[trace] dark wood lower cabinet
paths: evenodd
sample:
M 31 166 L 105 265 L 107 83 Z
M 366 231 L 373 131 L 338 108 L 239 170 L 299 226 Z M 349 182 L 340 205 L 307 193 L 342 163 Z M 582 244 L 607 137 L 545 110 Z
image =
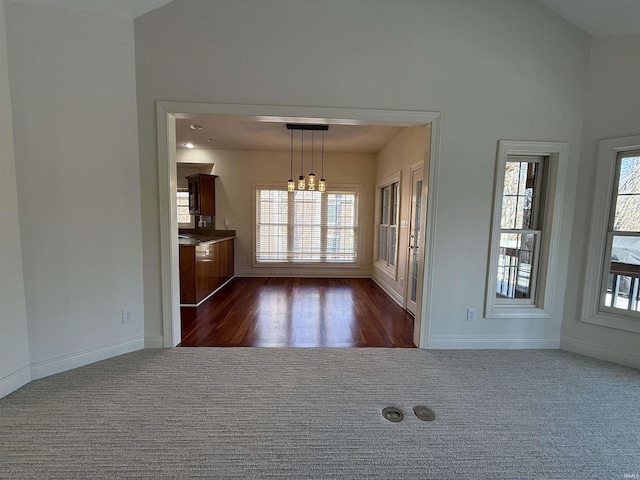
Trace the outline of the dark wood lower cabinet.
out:
M 196 305 L 234 276 L 234 239 L 229 239 L 205 245 L 180 245 L 180 304 Z

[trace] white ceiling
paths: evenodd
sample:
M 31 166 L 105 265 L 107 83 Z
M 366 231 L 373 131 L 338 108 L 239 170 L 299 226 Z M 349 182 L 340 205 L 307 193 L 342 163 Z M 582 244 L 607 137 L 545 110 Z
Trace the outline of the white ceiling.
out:
M 529 0 L 540 2 L 586 32 L 593 36 L 640 33 L 640 0 Z M 12 0 L 30 2 L 83 10 L 132 18 L 145 14 L 170 2 L 172 0 Z
M 625 34 L 640 34 L 640 0 L 537 0 L 592 36 L 599 36 Z
M 192 143 L 198 148 L 222 150 L 253 150 L 286 151 L 290 150 L 291 130 L 287 129 L 285 122 L 269 122 L 208 116 L 195 116 L 188 119 L 176 118 L 176 138 L 178 148 L 184 148 L 184 143 Z M 325 151 L 344 152 L 377 153 L 402 127 L 397 126 L 377 125 L 355 125 L 331 124 L 325 135 Z M 305 150 L 310 149 L 311 139 L 311 131 L 306 131 L 304 136 Z M 314 145 L 317 152 L 320 148 L 321 132 L 314 132 Z M 300 148 L 300 131 L 294 131 L 295 150 Z M 203 130 L 192 130 L 189 125 L 199 125 Z M 207 140 L 212 138 L 213 144 Z
M 124 17 L 133 19 L 171 2 L 173 0 L 12 0 L 60 7 L 65 8 L 81 10 Z

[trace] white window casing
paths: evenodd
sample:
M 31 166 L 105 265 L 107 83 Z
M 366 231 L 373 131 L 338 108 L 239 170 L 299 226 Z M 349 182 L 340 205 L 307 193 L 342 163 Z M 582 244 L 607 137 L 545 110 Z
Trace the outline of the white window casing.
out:
M 361 243 L 358 221 L 360 214 L 362 185 L 335 185 L 327 186 L 327 191 L 323 193 L 316 191 L 303 191 L 287 192 L 287 185 L 270 184 L 268 185 L 254 185 L 254 212 L 253 233 L 254 253 L 252 262 L 254 267 L 303 266 L 342 268 L 357 268 L 360 264 Z
M 397 277 L 397 269 L 399 233 L 399 225 L 401 194 L 401 172 L 398 172 L 378 182 L 376 186 L 376 208 L 375 212 L 376 218 L 375 222 L 376 230 L 374 238 L 375 242 L 374 248 L 375 256 L 374 266 L 396 281 Z
M 583 322 L 632 332 L 640 333 L 640 312 L 607 306 L 605 300 L 607 293 L 606 283 L 609 275 L 609 267 L 611 260 L 612 237 L 614 236 L 612 225 L 613 203 L 617 196 L 616 188 L 619 171 L 619 159 L 627 153 L 640 152 L 640 135 L 603 140 L 599 142 L 597 167 L 593 202 L 588 254 L 582 305 L 582 313 L 580 318 Z M 639 236 L 638 232 L 616 231 L 615 236 Z
M 561 194 L 565 187 L 568 165 L 568 143 L 563 142 L 514 141 L 500 140 L 498 146 L 495 179 L 489 262 L 486 288 L 484 317 L 489 318 L 550 318 L 556 295 L 555 285 L 563 206 Z M 519 162 L 540 163 L 539 178 L 544 178 L 544 185 L 538 185 L 539 204 L 535 210 L 543 212 L 539 223 L 530 228 L 504 229 L 502 223 L 504 185 L 507 162 Z M 531 236 L 534 246 L 534 259 L 529 273 L 531 292 L 528 298 L 506 298 L 497 296 L 501 235 Z

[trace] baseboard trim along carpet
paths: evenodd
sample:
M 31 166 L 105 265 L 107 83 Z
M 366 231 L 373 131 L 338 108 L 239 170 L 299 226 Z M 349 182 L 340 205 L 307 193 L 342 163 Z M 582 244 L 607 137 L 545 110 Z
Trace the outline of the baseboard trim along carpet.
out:
M 31 374 L 33 380 L 56 374 L 87 365 L 113 357 L 140 350 L 144 348 L 144 337 L 140 337 L 102 346 L 97 348 L 31 364 Z
M 428 341 L 427 349 L 560 349 L 560 338 L 531 338 L 509 337 L 480 337 L 458 336 L 442 336 L 430 335 Z
M 590 344 L 571 339 L 563 338 L 561 342 L 560 348 L 567 351 L 584 355 L 629 367 L 640 369 L 640 356 L 636 356 L 617 352 L 609 350 Z
M 31 375 L 31 365 L 26 365 L 18 370 L 0 379 L 0 398 L 1 398 L 18 389 L 30 382 L 32 378 Z

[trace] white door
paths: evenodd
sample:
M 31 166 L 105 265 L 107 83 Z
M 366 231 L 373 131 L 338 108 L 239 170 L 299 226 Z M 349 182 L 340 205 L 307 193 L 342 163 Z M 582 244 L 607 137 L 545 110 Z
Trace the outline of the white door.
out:
M 411 204 L 409 232 L 408 275 L 406 298 L 406 308 L 414 317 L 418 321 L 416 314 L 418 307 L 418 300 L 422 292 L 422 284 L 420 274 L 422 270 L 424 255 L 421 250 L 422 240 L 422 229 L 421 220 L 422 210 L 426 196 L 426 189 L 424 185 L 423 172 L 425 168 L 421 167 L 412 171 Z M 414 327 L 415 332 L 419 330 L 419 324 Z

